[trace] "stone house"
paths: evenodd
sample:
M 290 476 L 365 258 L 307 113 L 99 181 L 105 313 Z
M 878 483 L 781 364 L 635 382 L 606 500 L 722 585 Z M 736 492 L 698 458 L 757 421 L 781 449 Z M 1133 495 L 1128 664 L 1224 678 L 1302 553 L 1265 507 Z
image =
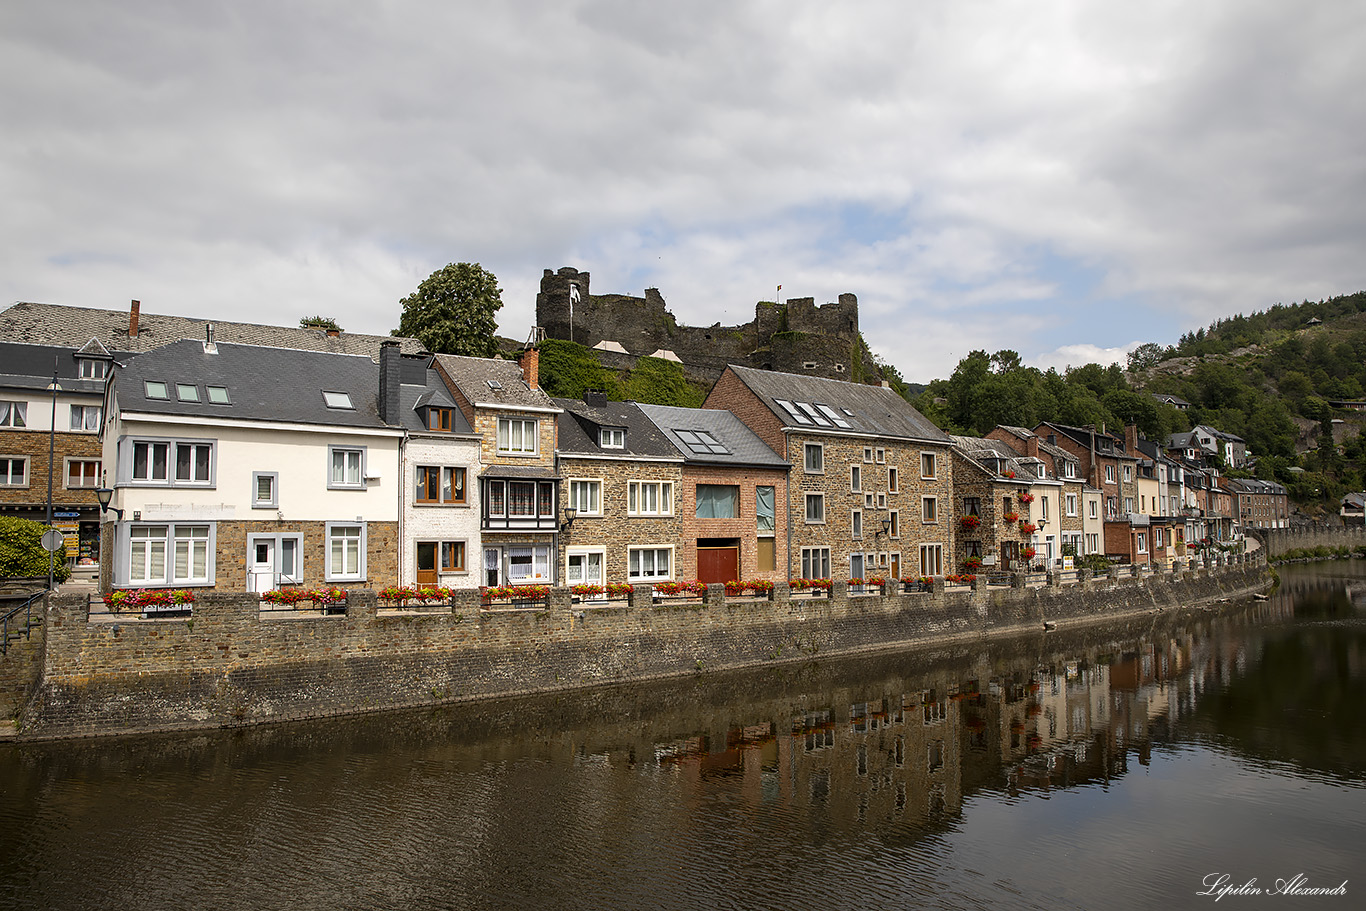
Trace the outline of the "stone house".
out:
M 683 458 L 663 432 L 644 416 L 639 405 L 631 402 L 610 402 L 600 393 L 588 393 L 582 401 L 557 397 L 553 402 L 559 410 L 556 467 L 565 491 L 565 521 L 561 526 L 557 559 L 565 585 L 617 582 L 648 583 L 692 578 L 680 565 L 680 514 L 678 500 L 682 482 Z
M 677 499 L 679 519 L 678 565 L 682 578 L 710 583 L 737 580 L 785 580 L 788 562 L 788 521 L 780 507 L 789 501 L 788 480 L 791 466 L 730 412 L 718 410 L 639 405 L 645 416 L 664 433 L 684 459 Z
M 948 436 L 889 388 L 754 369 L 730 365 L 715 384 L 702 407 L 731 411 L 775 453 L 792 465 L 785 513 L 791 526 L 787 573 L 804 578 L 935 575 L 951 572 L 955 544 L 952 447 Z
M 1061 566 L 1066 555 L 1078 556 L 1101 551 L 1088 549 L 1084 528 L 1085 484 L 1079 460 L 1064 448 L 1026 428 L 999 424 L 989 435 L 988 439 L 1004 442 L 1015 452 L 1029 460 L 1035 474 L 1059 482 L 1058 509 L 1051 515 L 1040 512 L 1037 518 L 1043 539 L 1040 543 L 1044 552 L 1048 550 L 1048 536 L 1056 534 L 1058 562 Z M 1049 505 L 1045 499 L 1044 508 Z
M 66 556 L 69 563 L 94 570 L 99 560 L 99 510 L 94 491 L 105 482 L 99 436 L 105 378 L 116 355 L 92 338 L 82 347 L 0 341 L 0 477 L 0 509 L 6 514 L 44 523 L 48 522 L 49 454 L 52 459 L 51 485 L 53 524 L 66 537 Z M 55 377 L 59 389 L 50 389 Z M 126 360 L 127 352 L 116 353 Z
M 481 559 L 480 584 L 484 586 L 555 583 L 560 524 L 560 478 L 555 467 L 560 409 L 539 384 L 537 350 L 529 347 L 516 361 L 435 354 L 433 365 L 445 383 L 455 406 L 480 440 L 478 491 L 480 510 Z
M 102 461 L 112 499 L 102 527 L 100 576 L 103 587 L 190 587 L 244 591 L 290 584 L 380 588 L 398 581 L 400 453 L 405 432 L 379 365 L 370 357 L 215 342 L 211 332 L 205 341 L 178 341 L 145 353 L 114 369 L 105 386 Z M 397 359 L 398 348 L 391 345 L 380 358 Z M 390 360 L 390 376 L 399 371 Z

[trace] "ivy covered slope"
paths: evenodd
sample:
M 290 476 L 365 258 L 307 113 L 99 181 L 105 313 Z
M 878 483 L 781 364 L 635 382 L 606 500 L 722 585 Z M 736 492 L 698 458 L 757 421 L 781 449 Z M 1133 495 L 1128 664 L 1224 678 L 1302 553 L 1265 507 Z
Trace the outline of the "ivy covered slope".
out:
M 1115 430 L 1134 421 L 1144 436 L 1157 441 L 1201 423 L 1242 437 L 1257 458 L 1256 476 L 1284 483 L 1300 506 L 1310 513 L 1335 512 L 1337 499 L 1346 491 L 1366 489 L 1366 453 L 1362 433 L 1366 414 L 1347 403 L 1366 401 L 1366 296 L 1365 292 L 1323 301 L 1279 306 L 1247 316 L 1237 315 L 1183 336 L 1177 346 L 1142 345 L 1129 356 L 1128 370 L 1091 364 L 1062 372 L 1025 367 L 1016 351 L 973 351 L 959 363 L 950 379 L 933 381 L 914 402 L 929 417 L 948 432 L 983 434 L 998 424 L 1032 427 L 1045 420 L 1075 425 L 1095 424 Z M 1158 402 L 1154 393 L 1172 394 L 1191 403 L 1186 411 Z

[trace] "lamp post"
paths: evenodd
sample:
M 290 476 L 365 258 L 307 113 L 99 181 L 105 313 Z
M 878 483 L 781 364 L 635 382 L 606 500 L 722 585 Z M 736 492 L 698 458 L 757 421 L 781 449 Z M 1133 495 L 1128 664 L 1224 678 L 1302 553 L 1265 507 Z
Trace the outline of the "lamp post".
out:
M 58 382 L 58 361 L 54 357 L 54 372 L 52 381 L 48 388 L 51 392 L 51 409 L 46 508 L 46 522 L 47 530 L 54 531 L 53 524 L 53 481 L 55 454 L 55 416 L 57 408 L 57 394 L 61 388 Z M 53 589 L 54 569 L 56 550 L 52 548 L 49 552 L 48 567 L 48 592 Z

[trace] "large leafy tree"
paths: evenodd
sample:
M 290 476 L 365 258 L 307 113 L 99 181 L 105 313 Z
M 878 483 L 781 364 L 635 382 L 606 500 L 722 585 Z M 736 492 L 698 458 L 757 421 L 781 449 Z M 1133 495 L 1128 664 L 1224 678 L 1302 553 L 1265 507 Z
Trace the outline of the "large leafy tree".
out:
M 397 335 L 417 338 L 431 352 L 484 357 L 493 357 L 498 353 L 496 312 L 502 307 L 501 294 L 496 277 L 476 263 L 452 263 L 436 271 L 420 284 L 417 291 L 400 301 L 403 308 Z

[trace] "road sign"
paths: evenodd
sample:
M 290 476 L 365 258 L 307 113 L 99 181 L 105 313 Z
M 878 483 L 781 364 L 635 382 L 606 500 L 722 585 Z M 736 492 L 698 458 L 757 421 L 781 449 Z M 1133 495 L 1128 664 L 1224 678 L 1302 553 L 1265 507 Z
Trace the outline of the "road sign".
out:
M 42 544 L 44 548 L 51 552 L 55 552 L 61 549 L 65 546 L 65 537 L 62 532 L 55 529 L 50 529 L 45 531 L 42 537 Z
M 54 518 L 78 518 L 81 514 L 78 512 L 54 512 L 53 514 Z

